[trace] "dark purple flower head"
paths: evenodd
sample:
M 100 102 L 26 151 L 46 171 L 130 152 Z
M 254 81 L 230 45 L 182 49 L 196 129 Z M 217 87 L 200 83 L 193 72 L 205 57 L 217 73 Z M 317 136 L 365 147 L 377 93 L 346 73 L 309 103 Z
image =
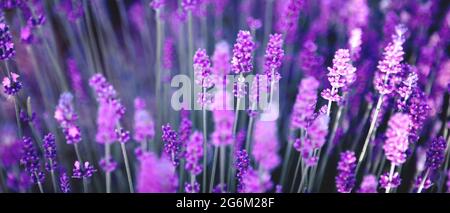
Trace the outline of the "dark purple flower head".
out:
M 0 9 L 13 9 L 18 8 L 22 6 L 26 3 L 26 0 L 4 0 L 0 1 Z
M 273 80 L 278 81 L 281 77 L 278 71 L 282 64 L 282 61 L 284 56 L 283 43 L 283 39 L 281 34 L 271 34 L 269 37 L 269 41 L 267 45 L 267 47 L 264 58 L 264 69 L 265 73 L 268 77 L 269 81 Z
M 200 174 L 202 170 L 202 166 L 200 162 L 200 161 L 203 156 L 203 137 L 202 133 L 196 131 L 189 137 L 191 138 L 187 141 L 186 148 L 185 156 L 186 160 L 185 169 L 191 173 L 191 174 L 196 175 Z
M 15 50 L 14 45 L 10 31 L 9 26 L 6 24 L 3 12 L 0 11 L 0 60 L 8 60 L 15 56 Z
M 112 172 L 116 170 L 117 168 L 117 162 L 111 157 L 107 158 L 103 158 L 99 161 L 99 165 L 104 172 Z
M 237 189 L 238 192 L 242 192 L 244 191 L 245 187 L 242 181 L 243 179 L 243 177 L 246 173 L 248 169 L 250 164 L 250 160 L 248 154 L 246 150 L 240 150 L 242 151 L 238 151 L 236 155 L 236 171 L 237 169 L 236 176 L 238 184 Z
M 30 122 L 34 122 L 36 118 L 36 113 L 34 112 L 31 113 L 31 115 L 27 114 L 29 113 L 21 109 L 19 115 L 19 117 L 21 121 L 26 123 Z
M 3 90 L 4 88 L 4 93 L 10 96 L 16 95 L 21 89 L 22 87 L 22 83 L 18 80 L 19 76 L 19 75 L 15 73 L 11 73 L 11 78 L 7 77 L 4 77 L 2 82 Z
M 236 42 L 233 48 L 233 56 L 231 62 L 232 67 L 232 71 L 236 74 L 244 74 L 249 73 L 253 71 L 252 55 L 255 48 L 255 44 L 251 35 L 249 31 L 239 31 L 236 41 Z
M 443 136 L 436 138 L 429 144 L 429 146 L 426 155 L 426 161 L 425 163 L 426 167 L 432 170 L 437 170 L 441 166 L 445 159 L 445 153 L 447 145 L 445 140 Z
M 185 192 L 188 193 L 199 193 L 200 191 L 200 184 L 197 182 L 192 183 L 194 184 L 186 183 L 185 186 Z
M 388 123 L 388 128 L 386 132 L 386 140 L 383 146 L 385 153 L 387 159 L 397 166 L 403 164 L 406 160 L 406 156 L 407 158 L 406 152 L 408 149 L 409 143 L 408 141 L 409 131 L 411 124 L 411 120 L 408 114 L 396 113 L 390 119 Z
M 32 182 L 31 178 L 30 177 L 26 172 L 21 172 L 20 170 L 17 174 L 14 172 L 10 171 L 7 173 L 7 177 L 6 184 L 9 189 L 15 192 L 26 192 L 27 189 L 31 186 Z
M 3 139 L 0 142 L 0 163 L 2 164 L 3 168 L 10 168 L 17 165 L 19 162 L 22 156 L 22 145 L 21 141 L 14 138 L 9 137 L 7 132 L 2 131 L 3 137 L 2 135 Z
M 32 139 L 28 137 L 23 137 L 22 142 L 22 157 L 20 161 L 23 166 L 24 164 L 25 170 L 26 171 L 27 171 L 29 175 L 32 179 L 34 183 L 41 183 L 43 182 L 45 177 L 43 172 L 41 171 L 40 160 L 38 153 L 35 147 L 34 147 Z
M 401 183 L 401 179 L 398 172 L 395 172 L 392 177 L 392 179 L 389 178 L 389 173 L 387 172 L 380 176 L 379 182 L 381 187 L 386 189 L 387 188 L 394 188 L 398 187 Z
M 164 145 L 164 151 L 170 158 L 174 166 L 177 166 L 179 162 L 179 156 L 181 149 L 181 144 L 179 141 L 178 137 L 177 132 L 173 130 L 169 123 L 167 124 L 162 126 L 162 139 L 165 144 Z
M 71 190 L 70 183 L 70 179 L 65 171 L 62 171 L 61 174 L 59 181 L 60 179 L 60 188 L 61 192 L 65 193 L 69 193 Z
M 358 193 L 377 193 L 377 187 L 378 183 L 376 177 L 373 175 L 366 175 L 366 177 L 365 175 L 358 191 Z
M 417 86 L 412 92 L 411 96 L 405 104 L 404 111 L 408 113 L 411 119 L 411 122 L 409 139 L 411 143 L 415 143 L 419 138 L 420 130 L 422 129 L 427 118 L 430 116 L 431 108 L 428 103 L 428 98 L 424 92 Z
M 58 164 L 57 165 L 56 150 L 55 138 L 54 135 L 52 133 L 48 133 L 45 137 L 44 135 L 43 143 L 44 153 L 44 157 L 47 159 L 46 166 L 47 171 L 53 171 L 57 168 Z
M 343 193 L 350 193 L 355 185 L 356 159 L 355 153 L 351 151 L 346 151 L 346 152 L 340 154 L 340 160 L 338 164 L 337 171 L 338 169 L 338 175 L 335 179 L 338 192 Z
M 130 132 L 126 130 L 122 129 L 124 128 L 118 128 L 120 129 L 116 129 L 116 132 L 118 140 L 121 143 L 127 143 L 130 139 Z

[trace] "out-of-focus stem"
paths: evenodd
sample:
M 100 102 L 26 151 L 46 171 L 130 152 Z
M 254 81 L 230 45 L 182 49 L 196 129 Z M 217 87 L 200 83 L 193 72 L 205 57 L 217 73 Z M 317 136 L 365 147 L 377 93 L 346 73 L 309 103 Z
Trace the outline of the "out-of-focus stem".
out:
M 292 149 L 293 144 L 292 139 L 293 141 L 293 135 L 295 131 L 291 129 L 290 132 L 287 144 L 286 150 L 284 156 L 283 160 L 284 159 L 282 167 L 280 182 L 280 186 L 281 185 L 284 187 L 287 170 L 290 161 Z
M 297 178 L 298 172 L 301 162 L 302 158 L 301 159 L 301 155 L 299 155 L 295 171 L 293 180 L 291 186 L 291 187 L 289 192 L 293 192 L 293 188 L 294 189 Z
M 225 146 L 221 146 L 220 149 L 220 185 L 221 191 L 222 193 L 224 189 L 225 179 Z
M 213 159 L 212 169 L 210 178 L 209 191 L 211 193 L 213 189 L 215 178 L 216 167 L 218 156 L 218 148 L 219 150 L 218 146 L 215 146 L 214 150 Z
M 128 185 L 129 183 L 129 188 L 131 193 L 134 193 L 133 180 L 132 182 L 131 172 L 128 160 L 125 144 L 123 143 L 121 143 L 121 147 L 122 153 L 124 160 L 127 175 Z
M 57 192 L 58 188 L 57 184 L 56 179 L 55 173 L 53 169 L 51 169 L 50 172 L 51 173 L 52 185 L 55 193 Z M 50 167 L 53 167 L 53 161 L 50 159 L 49 158 Z
M 310 167 L 304 167 L 302 170 L 302 174 L 301 181 L 299 187 L 297 191 L 297 193 L 301 193 L 303 189 L 304 183 L 305 183 L 308 171 L 308 168 Z
M 265 14 L 264 19 L 264 40 L 264 44 L 267 44 L 269 34 L 270 34 L 272 27 L 272 8 L 273 0 L 266 0 Z
M 40 183 L 39 177 L 36 171 L 35 173 L 34 171 L 34 175 L 37 181 L 37 183 L 40 193 L 44 193 L 43 187 L 41 181 Z
M 111 191 L 111 173 L 110 171 L 106 171 L 105 181 L 106 185 L 106 193 L 110 193 Z M 110 148 L 110 144 L 108 143 L 106 143 L 105 146 L 105 160 L 108 161 L 109 161 L 111 153 L 109 152 L 111 152 Z

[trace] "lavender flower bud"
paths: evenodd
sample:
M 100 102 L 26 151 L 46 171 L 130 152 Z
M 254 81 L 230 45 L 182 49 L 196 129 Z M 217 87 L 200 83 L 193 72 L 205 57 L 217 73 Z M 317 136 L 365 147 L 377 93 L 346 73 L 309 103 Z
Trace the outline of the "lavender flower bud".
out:
M 243 178 L 245 174 L 246 174 L 249 167 L 250 161 L 248 154 L 246 150 L 241 150 L 236 153 L 236 166 L 235 164 L 236 170 L 236 176 L 238 184 L 237 187 L 237 191 L 241 193 L 245 191 L 245 186 L 243 182 Z
M 44 156 L 48 161 L 47 163 L 46 161 L 46 167 L 47 171 L 53 171 L 57 168 L 56 149 L 55 138 L 53 134 L 52 133 L 48 133 L 44 138 L 43 140 Z
M 63 171 L 60 177 L 60 188 L 61 192 L 65 193 L 69 193 L 71 190 L 70 184 L 70 180 L 66 172 Z
M 317 90 L 319 86 L 319 82 L 313 77 L 305 77 L 300 83 L 298 89 L 298 93 L 293 108 L 291 118 L 291 128 L 296 128 L 294 129 L 301 128 L 306 129 L 313 118 L 314 112 L 316 107 L 317 99 Z
M 140 98 L 136 98 L 134 101 L 135 110 L 134 117 L 134 133 L 133 137 L 137 142 L 142 143 L 146 141 L 147 140 L 152 140 L 155 134 L 154 126 L 154 122 L 153 119 L 150 114 L 147 110 L 145 110 L 146 106 L 144 100 Z
M 21 161 L 20 159 L 21 164 L 25 166 L 25 170 L 29 175 L 35 184 L 43 182 L 45 177 L 43 172 L 41 171 L 40 166 L 40 159 L 37 151 L 33 144 L 32 139 L 28 137 L 23 137 L 22 142 L 23 146 L 22 147 L 22 156 Z
M 257 121 L 255 125 L 254 135 L 253 137 L 254 139 L 252 151 L 252 154 L 255 160 L 264 170 L 269 171 L 273 170 L 275 168 L 280 164 L 281 160 L 278 154 L 279 147 L 277 135 L 277 129 L 275 121 Z
M 186 151 L 185 155 L 186 159 L 185 169 L 190 172 L 192 173 L 190 174 L 196 175 L 200 174 L 202 170 L 202 166 L 200 163 L 200 161 L 203 156 L 203 136 L 201 132 L 195 131 L 190 137 L 187 144 L 186 145 Z
M 358 189 L 358 193 L 377 193 L 377 187 L 378 183 L 376 177 L 373 175 L 365 175 L 363 179 L 359 191 Z
M 11 78 L 5 77 L 3 79 L 2 84 L 4 91 L 4 93 L 10 96 L 16 95 L 21 89 L 22 87 L 22 83 L 18 80 L 19 76 L 19 75 L 15 73 L 11 73 Z
M 436 138 L 430 143 L 426 155 L 426 160 L 425 164 L 427 168 L 433 170 L 437 170 L 441 166 L 445 159 L 445 153 L 447 145 L 445 140 L 442 136 L 438 138 Z
M 178 135 L 177 135 L 176 131 L 174 131 L 170 125 L 171 124 L 167 124 L 162 126 L 162 139 L 164 142 L 164 151 L 170 158 L 174 166 L 177 166 L 179 162 L 179 154 L 181 150 L 180 143 L 178 139 Z
M 381 187 L 386 189 L 389 188 L 391 189 L 394 188 L 398 187 L 401 183 L 401 179 L 398 172 L 395 172 L 393 175 L 391 180 L 390 180 L 388 171 L 382 175 L 380 177 L 379 182 Z
M 8 60 L 15 56 L 15 50 L 14 45 L 10 31 L 9 26 L 6 24 L 3 12 L 0 11 L 0 60 Z
M 269 36 L 269 40 L 264 58 L 265 62 L 264 63 L 264 67 L 265 73 L 268 77 L 270 83 L 272 80 L 277 81 L 281 78 L 278 69 L 281 67 L 283 58 L 284 57 L 283 42 L 282 35 L 280 34 L 272 34 Z

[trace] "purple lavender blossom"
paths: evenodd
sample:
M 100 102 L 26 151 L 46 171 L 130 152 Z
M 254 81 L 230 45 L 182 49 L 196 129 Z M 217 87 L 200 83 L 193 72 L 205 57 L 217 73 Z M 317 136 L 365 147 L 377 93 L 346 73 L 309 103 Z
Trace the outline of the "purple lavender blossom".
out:
M 146 152 L 139 158 L 140 164 L 138 171 L 137 182 L 137 191 L 140 193 L 172 193 L 176 191 L 178 184 L 178 178 L 175 171 L 175 168 L 171 162 L 165 158 L 158 158 L 155 154 Z
M 246 193 L 263 193 L 272 188 L 273 188 L 273 184 L 271 180 L 271 176 L 270 176 L 269 172 L 264 171 L 260 173 L 259 173 L 252 168 L 250 167 L 243 177 L 241 182 L 245 185 L 243 192 Z
M 117 168 L 117 162 L 111 157 L 107 158 L 105 157 L 99 161 L 99 165 L 102 170 L 107 173 L 110 173 L 116 170 Z
M 257 121 L 255 125 L 254 136 L 253 134 L 254 141 L 251 155 L 252 154 L 256 162 L 258 163 L 260 167 L 267 171 L 271 171 L 279 165 L 281 161 L 279 154 L 278 156 L 279 145 L 277 135 L 276 121 Z
M 124 144 L 128 142 L 130 139 L 130 132 L 126 130 L 122 129 L 124 128 L 118 128 L 120 129 L 116 129 L 116 135 L 118 136 L 116 136 L 118 140 L 120 143 L 124 143 Z
M 186 161 L 185 168 L 187 172 L 188 170 L 191 174 L 196 175 L 200 174 L 202 170 L 202 166 L 200 162 L 201 158 L 203 158 L 203 137 L 202 133 L 196 131 L 189 137 L 191 138 L 187 141 L 185 155 Z
M 253 67 L 252 60 L 253 56 L 252 55 L 255 48 L 255 44 L 251 35 L 249 31 L 239 31 L 236 41 L 236 42 L 233 48 L 233 56 L 231 62 L 232 67 L 232 71 L 236 74 L 244 74 L 249 73 L 253 71 Z
M 197 182 L 192 183 L 194 184 L 188 183 L 186 183 L 185 186 L 185 192 L 188 193 L 199 193 L 200 191 L 200 184 Z
M 235 164 L 236 170 L 236 178 L 238 183 L 237 188 L 237 192 L 239 192 L 241 193 L 245 191 L 245 186 L 243 182 L 243 178 L 246 174 L 250 164 L 250 160 L 248 154 L 246 150 L 241 150 L 236 153 L 236 166 Z
M 29 175 L 34 183 L 37 184 L 43 183 L 45 177 L 43 172 L 41 171 L 40 160 L 38 153 L 36 149 L 33 144 L 32 139 L 28 137 L 23 137 L 22 142 L 23 146 L 22 147 L 22 157 L 20 161 L 23 166 L 24 164 L 25 170 Z
M 350 53 L 348 49 L 340 49 L 336 51 L 333 61 L 333 67 L 328 68 L 329 73 L 328 74 L 328 79 L 333 89 L 327 89 L 323 90 L 321 94 L 323 98 L 329 101 L 334 102 L 339 102 L 342 97 L 338 94 L 339 88 L 346 87 L 350 86 L 356 79 L 356 69 L 351 63 Z
M 410 117 L 407 114 L 397 113 L 390 118 L 388 125 L 388 128 L 386 132 L 386 140 L 383 146 L 385 153 L 387 159 L 392 163 L 397 166 L 403 164 L 406 160 L 406 152 L 408 149 L 409 142 L 408 141 L 409 130 L 411 123 Z
M 163 53 L 163 60 L 162 64 L 164 69 L 167 70 L 172 70 L 174 65 L 174 56 L 175 52 L 174 47 L 174 40 L 171 38 L 166 38 L 164 42 Z
M 69 144 L 78 144 L 81 140 L 81 133 L 80 128 L 76 125 L 78 117 L 74 109 L 73 104 L 73 96 L 70 92 L 66 92 L 61 95 L 59 101 L 54 114 L 54 118 L 56 119 L 62 129 L 65 136 L 66 142 Z
M 393 176 L 392 174 L 392 179 L 390 179 L 389 174 L 388 172 L 387 172 L 382 175 L 381 174 L 379 181 L 381 189 L 382 188 L 386 188 L 384 189 L 391 188 L 389 189 L 398 187 L 401 183 L 401 179 L 398 172 L 394 172 Z
M 298 87 L 298 93 L 294 104 L 292 113 L 291 118 L 291 128 L 296 128 L 294 129 L 301 128 L 306 129 L 309 125 L 313 117 L 316 106 L 317 100 L 317 91 L 319 86 L 319 82 L 313 77 L 307 77 L 302 79 Z
M 83 164 L 78 161 L 75 161 L 73 171 L 72 178 L 77 179 L 88 178 L 92 176 L 97 170 L 87 161 Z
M 155 134 L 154 123 L 153 119 L 150 113 L 145 109 L 146 105 L 144 100 L 140 98 L 136 98 L 134 101 L 134 106 L 135 110 L 134 115 L 134 130 L 133 139 L 138 142 L 143 143 L 147 141 L 145 140 L 152 140 Z
M 313 77 L 318 80 L 322 79 L 324 75 L 324 71 L 323 68 L 322 69 L 324 58 L 317 53 L 318 46 L 311 40 L 308 40 L 304 42 L 303 48 L 300 49 L 300 52 L 298 58 L 298 62 L 302 71 L 305 73 L 305 76 L 309 76 Z
M 261 20 L 251 17 L 248 17 L 246 20 L 248 26 L 251 31 L 254 31 L 262 27 L 262 23 Z
M 336 176 L 336 185 L 338 192 L 343 193 L 350 193 L 352 190 L 355 184 L 356 178 L 355 179 L 356 161 L 356 157 L 354 152 L 350 151 L 346 151 L 346 152 L 341 153 L 340 158 L 337 169 L 338 171 L 338 176 Z
M 365 175 L 360 186 L 360 190 L 359 188 L 358 193 L 377 193 L 377 187 L 378 183 L 376 177 L 373 175 Z
M 58 165 L 56 157 L 56 149 L 55 138 L 53 134 L 52 133 L 48 133 L 48 134 L 44 136 L 43 142 L 44 154 L 45 159 L 47 159 L 46 166 L 47 171 L 54 171 L 57 167 Z
M 60 179 L 60 188 L 61 192 L 65 193 L 69 193 L 71 190 L 70 182 L 70 178 L 68 177 L 67 173 L 63 171 L 61 174 Z
M 4 77 L 2 83 L 4 93 L 10 96 L 16 95 L 21 89 L 22 87 L 22 83 L 17 79 L 20 77 L 19 75 L 15 73 L 11 73 L 11 78 L 7 77 Z
M 447 145 L 445 140 L 443 136 L 436 138 L 429 144 L 429 146 L 426 155 L 426 160 L 425 164 L 427 168 L 433 170 L 437 170 L 441 166 L 445 159 L 445 153 Z
M 420 176 L 416 178 L 414 182 L 414 188 L 417 189 L 419 188 L 422 183 L 422 181 L 423 183 L 423 189 L 427 189 L 431 188 L 432 185 L 433 187 L 433 182 L 430 177 L 427 177 L 427 178 L 424 182 L 423 181 L 424 176 Z
M 265 62 L 264 63 L 264 70 L 266 75 L 268 76 L 269 82 L 276 81 L 278 81 L 281 77 L 278 71 L 282 64 L 282 61 L 284 56 L 283 43 L 283 39 L 281 34 L 271 34 L 269 37 L 269 41 L 267 45 L 267 47 L 264 58 Z
M 320 149 L 324 144 L 326 140 L 326 137 L 328 133 L 328 129 L 329 117 L 324 114 L 320 114 L 311 124 L 306 130 L 307 136 L 303 138 L 296 139 L 293 145 L 296 150 L 300 152 L 300 155 L 306 163 L 307 166 L 311 166 L 316 165 L 318 161 L 318 157 L 313 154 L 315 149 Z
M 298 20 L 300 15 L 300 11 L 304 5 L 304 1 L 302 0 L 290 0 L 288 1 L 280 1 L 279 5 L 281 12 L 280 10 L 280 15 L 276 24 L 277 28 L 279 32 L 285 34 L 288 41 L 289 42 L 293 41 L 296 32 L 298 27 Z
M 3 133 L 2 139 L 0 143 L 0 162 L 4 168 L 10 168 L 16 165 L 20 160 L 22 156 L 22 145 L 21 141 L 14 138 L 10 138 L 10 136 L 8 136 L 8 132 L 7 132 L 3 129 L 2 133 Z
M 0 60 L 8 60 L 15 56 L 15 49 L 14 45 L 10 31 L 9 26 L 6 24 L 4 15 L 2 11 L 0 11 Z
M 205 49 L 198 49 L 195 54 L 193 59 L 193 63 L 195 76 L 195 82 L 199 85 L 204 88 L 208 88 L 212 86 L 212 82 L 211 75 L 212 74 L 211 63 L 208 55 L 207 54 Z
M 181 145 L 178 138 L 177 132 L 173 130 L 169 123 L 167 124 L 162 126 L 162 139 L 164 142 L 164 151 L 170 158 L 174 166 L 177 166 L 179 162 L 180 146 Z
M 191 11 L 195 9 L 199 9 L 197 8 L 200 4 L 201 6 L 202 0 L 182 0 L 181 2 L 181 6 L 183 9 L 183 10 L 187 11 Z
M 401 63 L 403 60 L 404 51 L 402 46 L 405 41 L 404 35 L 406 32 L 406 28 L 401 25 L 397 26 L 395 32 L 397 33 L 392 36 L 392 42 L 385 47 L 383 55 L 383 60 L 379 61 L 378 68 L 379 72 L 376 72 L 374 80 L 374 84 L 377 91 L 381 94 L 388 94 L 392 93 L 399 83 L 400 79 L 398 76 L 402 69 Z

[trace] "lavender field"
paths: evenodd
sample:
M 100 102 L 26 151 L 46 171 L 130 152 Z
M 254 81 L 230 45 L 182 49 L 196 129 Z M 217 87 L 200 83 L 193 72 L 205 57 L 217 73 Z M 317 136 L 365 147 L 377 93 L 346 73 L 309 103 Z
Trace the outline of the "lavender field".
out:
M 0 97 L 0 192 L 7 193 L 334 193 L 437 193 L 450 192 L 450 60 L 449 54 L 450 14 L 448 0 L 113 0 L 0 0 L 0 65 L 2 85 Z

